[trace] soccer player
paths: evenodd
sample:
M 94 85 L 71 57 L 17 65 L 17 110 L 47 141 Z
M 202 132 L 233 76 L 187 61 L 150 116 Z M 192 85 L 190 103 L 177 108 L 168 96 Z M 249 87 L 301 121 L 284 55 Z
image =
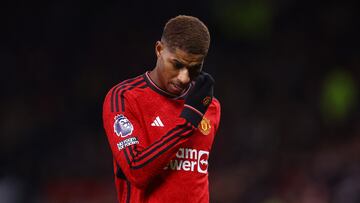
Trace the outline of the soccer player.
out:
M 160 41 L 156 41 L 155 50 L 157 60 L 155 68 L 137 77 L 126 80 L 113 87 L 106 96 L 103 107 L 103 123 L 113 156 L 115 183 L 119 202 L 129 203 L 156 202 L 199 202 L 204 203 L 209 201 L 208 164 L 209 155 L 220 120 L 220 105 L 218 100 L 213 97 L 214 78 L 202 70 L 204 60 L 210 46 L 210 37 L 208 29 L 197 17 L 181 15 L 169 20 L 166 24 Z

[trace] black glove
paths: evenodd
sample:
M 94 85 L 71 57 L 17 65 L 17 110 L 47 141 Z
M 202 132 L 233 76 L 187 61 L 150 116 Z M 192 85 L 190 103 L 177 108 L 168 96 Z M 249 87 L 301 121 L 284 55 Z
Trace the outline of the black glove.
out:
M 180 116 L 191 122 L 193 126 L 197 127 L 211 102 L 213 97 L 213 94 L 214 80 L 210 74 L 203 72 L 201 72 L 199 76 L 197 78 L 195 82 L 195 84 L 187 95 L 185 99 L 185 104 Z

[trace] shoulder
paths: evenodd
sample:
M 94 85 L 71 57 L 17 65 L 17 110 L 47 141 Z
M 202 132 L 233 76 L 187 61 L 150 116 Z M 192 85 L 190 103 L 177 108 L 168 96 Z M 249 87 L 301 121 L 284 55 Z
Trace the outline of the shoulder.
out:
M 219 100 L 214 97 L 213 97 L 212 101 L 207 111 L 205 116 L 209 119 L 210 119 L 212 123 L 214 126 L 215 132 L 216 132 L 219 126 L 220 122 L 221 112 L 221 108 Z
M 125 106 L 121 103 L 124 103 L 126 98 L 126 100 L 136 99 L 134 98 L 138 96 L 136 95 L 141 95 L 141 92 L 144 92 L 144 89 L 148 86 L 145 80 L 144 75 L 139 75 L 139 76 L 128 79 L 121 82 L 113 86 L 107 93 L 104 102 L 104 108 L 110 105 L 112 111 L 116 110 L 117 111 L 119 110 L 119 106 Z
M 128 79 L 121 82 L 115 85 L 108 91 L 106 96 L 109 97 L 113 97 L 124 96 L 126 92 L 127 93 L 131 92 L 135 92 L 139 90 L 143 89 L 147 87 L 147 84 L 145 80 L 144 75 L 139 75 L 139 76 Z
M 218 99 L 214 97 L 213 97 L 211 105 L 213 112 L 216 116 L 215 116 L 217 121 L 219 122 L 220 121 L 221 111 L 221 105 Z
M 213 115 L 217 118 L 219 118 L 221 113 L 221 106 L 219 100 L 214 97 L 213 97 L 212 101 L 208 108 L 208 114 L 212 114 Z
M 221 106 L 220 102 L 217 98 L 213 97 L 211 105 L 215 106 L 215 108 L 218 109 L 216 110 L 220 112 Z

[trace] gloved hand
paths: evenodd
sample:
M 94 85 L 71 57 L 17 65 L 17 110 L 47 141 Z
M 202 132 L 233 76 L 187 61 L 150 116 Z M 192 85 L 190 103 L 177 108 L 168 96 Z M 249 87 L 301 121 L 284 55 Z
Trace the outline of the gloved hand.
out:
M 213 79 L 211 75 L 205 72 L 201 72 L 199 76 L 197 78 L 194 85 L 187 95 L 185 99 L 185 102 L 184 107 L 180 115 L 182 117 L 189 121 L 196 129 L 212 100 L 213 96 L 214 79 Z

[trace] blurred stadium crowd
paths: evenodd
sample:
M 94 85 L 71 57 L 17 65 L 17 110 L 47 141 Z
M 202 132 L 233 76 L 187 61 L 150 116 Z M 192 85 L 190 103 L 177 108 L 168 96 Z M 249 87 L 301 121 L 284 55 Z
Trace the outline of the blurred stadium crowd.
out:
M 0 154 L 0 203 L 31 202 L 116 202 L 111 155 L 102 126 L 101 114 L 103 98 L 110 87 L 124 79 L 135 76 L 152 69 L 155 63 L 154 45 L 160 36 L 162 27 L 168 18 L 181 14 L 196 15 L 208 25 L 212 36 L 212 44 L 204 68 L 216 78 L 215 94 L 222 103 L 222 115 L 221 126 L 211 153 L 209 166 L 211 202 L 284 203 L 360 203 L 360 113 L 359 98 L 360 56 L 358 24 L 359 16 L 356 3 L 342 2 L 322 2 L 286 0 L 222 1 L 196 1 L 185 0 L 177 3 L 170 1 L 133 1 L 129 2 L 111 1 L 98 3 L 65 0 L 61 1 L 10 1 L 2 8 L 3 34 L 0 50 L 1 75 Z

